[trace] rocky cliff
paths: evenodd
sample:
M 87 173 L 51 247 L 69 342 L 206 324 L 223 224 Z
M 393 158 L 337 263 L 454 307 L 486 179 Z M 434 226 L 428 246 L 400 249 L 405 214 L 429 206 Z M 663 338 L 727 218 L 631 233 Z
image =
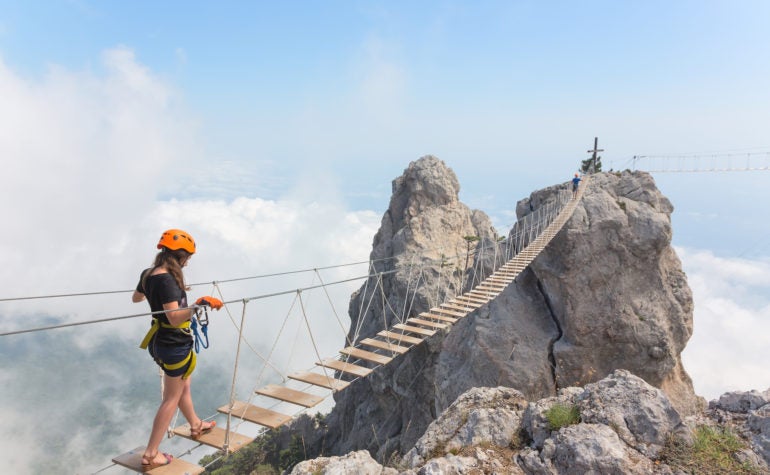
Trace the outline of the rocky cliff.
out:
M 473 387 L 502 386 L 518 390 L 529 400 L 555 395 L 559 389 L 598 381 L 616 369 L 627 369 L 664 391 L 681 414 L 693 414 L 702 403 L 695 395 L 679 356 L 692 332 L 692 297 L 671 243 L 670 205 L 647 173 L 596 174 L 573 216 L 551 243 L 502 295 L 459 322 L 447 333 L 438 334 L 392 363 L 340 393 L 330 417 L 325 446 L 332 454 L 367 449 L 381 461 L 410 449 L 432 421 L 460 395 Z M 469 209 L 458 201 L 459 186 L 455 175 L 441 160 L 428 156 L 413 162 L 393 184 L 393 196 L 373 244 L 372 260 L 395 256 L 389 263 L 393 268 L 420 255 L 425 260 L 466 248 L 465 235 L 481 236 L 480 246 L 494 244 L 496 233 L 485 214 Z M 351 328 L 360 328 L 359 337 L 369 336 L 393 323 L 394 314 L 377 305 L 358 316 L 368 290 L 363 287 L 350 301 Z M 400 271 L 389 276 L 383 287 L 391 308 L 403 308 L 410 280 Z M 414 314 L 430 309 L 439 273 L 436 263 L 424 273 L 429 277 L 413 304 Z M 517 205 L 519 219 L 553 199 L 565 184 L 537 191 Z M 450 294 L 463 289 L 448 287 Z
M 625 370 L 617 370 L 596 383 L 560 389 L 557 395 L 529 403 L 520 391 L 505 387 L 474 388 L 463 394 L 436 419 L 412 448 L 401 458 L 382 466 L 365 450 L 334 457 L 324 457 L 302 462 L 293 468 L 291 475 L 319 474 L 426 475 L 470 474 L 525 474 L 529 475 L 574 474 L 768 474 L 770 470 L 770 390 L 763 392 L 729 393 L 712 402 L 707 412 L 692 416 L 681 416 L 664 392 Z

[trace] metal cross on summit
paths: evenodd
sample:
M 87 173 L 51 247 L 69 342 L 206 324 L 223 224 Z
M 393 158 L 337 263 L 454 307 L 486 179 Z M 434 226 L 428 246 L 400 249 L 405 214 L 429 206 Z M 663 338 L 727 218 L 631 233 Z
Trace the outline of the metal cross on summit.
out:
M 592 150 L 588 150 L 587 153 L 592 153 L 591 159 L 589 159 L 587 168 L 585 167 L 589 173 L 594 173 L 597 171 L 601 171 L 601 163 L 596 161 L 600 159 L 597 155 L 598 152 L 603 152 L 605 149 L 598 149 L 598 137 L 595 137 L 594 142 L 594 146 Z

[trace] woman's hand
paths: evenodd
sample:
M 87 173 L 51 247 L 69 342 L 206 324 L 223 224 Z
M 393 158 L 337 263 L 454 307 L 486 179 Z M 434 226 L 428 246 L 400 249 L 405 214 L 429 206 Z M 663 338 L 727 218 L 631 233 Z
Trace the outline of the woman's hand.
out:
M 209 296 L 204 296 L 196 300 L 195 304 L 201 306 L 209 306 L 215 310 L 219 310 L 223 306 L 223 302 L 215 297 Z

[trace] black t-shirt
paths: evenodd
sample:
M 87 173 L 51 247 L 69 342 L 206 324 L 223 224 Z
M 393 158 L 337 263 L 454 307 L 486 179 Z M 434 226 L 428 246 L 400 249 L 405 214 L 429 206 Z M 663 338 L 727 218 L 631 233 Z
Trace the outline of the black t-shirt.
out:
M 170 273 L 163 273 L 147 276 L 143 286 L 142 277 L 146 272 L 151 272 L 152 268 L 143 271 L 135 290 L 145 295 L 152 311 L 157 312 L 162 311 L 164 304 L 176 301 L 181 309 L 187 307 L 187 298 L 185 290 L 180 288 L 176 281 Z M 160 327 L 156 336 L 157 343 L 168 345 L 181 345 L 191 343 L 192 338 L 189 329 L 173 329 Z M 170 324 L 170 323 L 165 313 L 158 313 L 153 315 L 163 323 Z

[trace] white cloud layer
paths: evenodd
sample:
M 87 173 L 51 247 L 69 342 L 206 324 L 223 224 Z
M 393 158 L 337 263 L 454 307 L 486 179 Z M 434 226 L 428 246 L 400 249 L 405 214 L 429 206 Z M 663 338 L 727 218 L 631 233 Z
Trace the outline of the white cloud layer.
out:
M 768 354 L 770 346 L 770 259 L 752 260 L 718 257 L 709 251 L 677 248 L 693 294 L 695 303 L 693 335 L 682 356 L 685 367 L 693 380 L 696 392 L 709 400 L 718 398 L 721 394 L 730 391 L 764 390 L 770 388 L 770 368 Z

